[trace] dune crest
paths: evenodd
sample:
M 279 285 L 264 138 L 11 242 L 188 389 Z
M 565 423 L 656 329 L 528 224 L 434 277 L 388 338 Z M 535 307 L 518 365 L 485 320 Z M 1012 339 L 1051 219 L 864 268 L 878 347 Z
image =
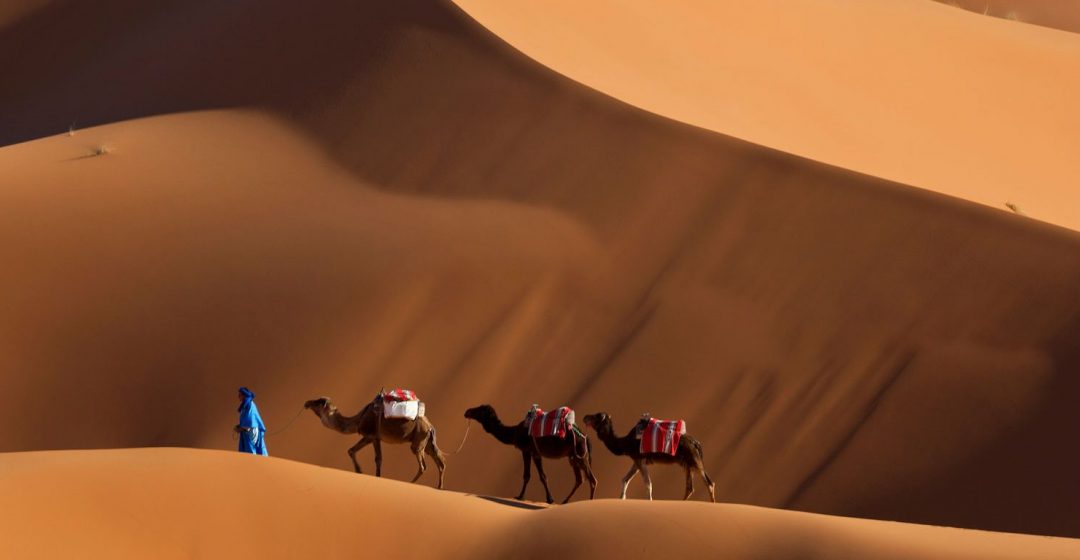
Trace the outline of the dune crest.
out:
M 1080 36 L 979 17 L 932 2 L 796 1 L 703 1 L 661 5 L 647 2 L 597 1 L 585 5 L 567 0 L 540 3 L 493 0 L 455 0 L 459 5 L 487 28 L 531 58 L 590 87 L 657 114 L 826 163 L 1000 208 L 1007 200 L 1023 205 L 1031 218 L 1078 230 L 1080 219 L 1073 180 L 1079 169 L 1072 154 L 1080 152 L 1080 114 L 1072 100 L 1080 96 L 1080 76 L 1073 70 L 1080 53 Z
M 1080 6 L 1073 2 L 1063 2 L 1056 0 L 937 0 L 943 3 L 981 14 L 1024 23 L 1028 23 L 1073 32 L 1080 32 Z

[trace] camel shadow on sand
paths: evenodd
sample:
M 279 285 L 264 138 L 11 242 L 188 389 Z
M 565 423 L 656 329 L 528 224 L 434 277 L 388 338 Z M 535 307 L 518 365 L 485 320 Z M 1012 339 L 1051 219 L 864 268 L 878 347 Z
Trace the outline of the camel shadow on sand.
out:
M 511 499 L 485 495 L 470 494 L 469 496 L 478 498 L 493 502 L 498 504 L 522 509 L 531 510 L 547 509 L 549 505 L 518 501 Z

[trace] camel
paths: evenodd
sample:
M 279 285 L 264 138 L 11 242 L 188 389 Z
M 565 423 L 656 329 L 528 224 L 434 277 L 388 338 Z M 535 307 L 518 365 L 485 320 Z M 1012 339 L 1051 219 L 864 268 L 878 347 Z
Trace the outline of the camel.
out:
M 381 442 L 396 444 L 409 443 L 418 463 L 418 471 L 411 482 L 416 482 L 427 469 L 423 453 L 431 457 L 439 471 L 438 488 L 443 489 L 445 465 L 445 454 L 437 447 L 435 426 L 425 417 L 421 416 L 413 420 L 401 418 L 381 418 L 381 414 L 377 411 L 375 402 L 368 403 L 356 416 L 347 417 L 342 415 L 327 396 L 304 402 L 304 408 L 312 410 L 326 427 L 344 434 L 360 434 L 361 440 L 347 451 L 357 473 L 363 473 L 356 457 L 356 453 L 369 444 L 373 444 L 375 452 L 376 476 L 381 477 L 382 452 Z
M 633 459 L 633 465 L 622 481 L 621 499 L 625 499 L 628 485 L 640 470 L 648 493 L 649 500 L 653 500 L 651 479 L 647 465 L 654 463 L 682 465 L 686 473 L 686 492 L 683 499 L 688 500 L 694 491 L 692 476 L 693 471 L 697 471 L 707 485 L 711 501 L 715 502 L 715 485 L 704 469 L 702 445 L 697 439 L 687 435 L 682 436 L 674 456 L 664 453 L 650 453 L 644 454 L 640 452 L 640 441 L 636 437 L 634 428 L 628 434 L 620 438 L 615 435 L 611 417 L 606 413 L 600 412 L 583 417 L 585 425 L 593 428 L 600 439 L 613 454 L 618 456 L 625 455 Z
M 530 436 L 524 420 L 515 425 L 507 426 L 502 423 L 492 406 L 485 404 L 467 410 L 464 414 L 466 418 L 478 421 L 486 431 L 503 444 L 515 446 L 521 453 L 523 461 L 523 483 L 520 493 L 515 499 L 522 500 L 531 477 L 530 459 L 535 465 L 546 494 L 546 501 L 550 504 L 553 500 L 542 465 L 542 458 L 556 459 L 566 457 L 574 470 L 575 485 L 562 504 L 567 503 L 582 484 L 582 472 L 587 477 L 590 487 L 590 500 L 594 497 L 597 480 L 591 468 L 591 443 L 585 438 L 548 436 L 536 438 Z

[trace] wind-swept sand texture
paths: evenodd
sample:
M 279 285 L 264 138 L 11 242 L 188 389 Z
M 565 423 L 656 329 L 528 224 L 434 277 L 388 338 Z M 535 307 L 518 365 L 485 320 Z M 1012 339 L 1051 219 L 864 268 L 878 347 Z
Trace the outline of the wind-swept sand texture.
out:
M 1003 534 L 834 517 L 734 505 L 602 501 L 545 509 L 472 495 L 445 492 L 286 461 L 221 452 L 179 449 L 43 452 L 0 455 L 0 498 L 6 506 L 0 511 L 0 555 L 12 558 L 188 558 L 192 557 L 329 558 L 369 557 L 502 559 L 589 558 L 720 557 L 734 559 L 868 558 L 889 559 L 1066 559 L 1080 556 L 1080 540 Z M 49 527 L 47 538 L 38 530 Z
M 639 0 L 555 1 L 456 0 L 469 14 L 525 54 L 575 80 L 649 111 L 753 142 L 839 166 L 977 202 L 1006 211 L 1008 201 L 1036 219 L 1080 230 L 1080 212 L 1075 179 L 1080 170 L 1075 154 L 1080 152 L 1080 111 L 1075 101 L 1080 97 L 1080 35 L 977 16 L 948 6 L 924 0 L 867 1 L 767 0 L 748 2 L 733 0 L 660 3 Z
M 1080 396 L 1080 235 L 1000 211 L 829 166 L 661 118 L 592 91 L 524 58 L 447 2 L 328 3 L 298 19 L 294 2 L 110 2 L 52 2 L 0 31 L 0 120 L 5 142 L 54 135 L 0 149 L 0 429 L 0 451 L 161 445 L 230 448 L 237 385 L 252 386 L 270 429 L 273 455 L 345 469 L 352 439 L 326 431 L 309 412 L 289 425 L 304 399 L 329 394 L 347 414 L 357 410 L 382 386 L 412 387 L 426 400 L 443 449 L 455 449 L 464 431 L 463 409 L 486 401 L 516 422 L 531 403 L 612 413 L 621 432 L 642 412 L 685 419 L 704 447 L 722 501 L 996 530 L 1080 536 L 1080 449 L 1074 446 L 1075 404 Z M 520 456 L 474 429 L 462 453 L 450 457 L 446 483 L 452 490 L 510 496 L 520 487 Z M 612 497 L 629 464 L 595 445 L 600 497 Z M 1006 23 L 927 3 L 945 27 L 957 16 L 977 34 Z M 416 468 L 406 448 L 386 446 L 385 476 L 406 479 Z M 682 473 L 656 468 L 656 496 L 681 497 Z M 547 463 L 554 493 L 561 498 L 571 485 L 566 464 Z M 1072 43 L 1047 39 L 1051 60 Z M 983 129 L 968 129 L 970 143 L 984 140 Z M 973 175 L 970 188 L 994 188 Z

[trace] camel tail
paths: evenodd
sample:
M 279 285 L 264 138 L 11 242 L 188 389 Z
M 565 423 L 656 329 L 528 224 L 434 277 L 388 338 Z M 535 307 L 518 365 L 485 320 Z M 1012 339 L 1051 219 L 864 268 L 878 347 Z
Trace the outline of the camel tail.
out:
M 431 428 L 431 436 L 430 445 L 433 449 L 440 459 L 445 460 L 447 455 L 438 447 L 437 440 L 437 431 L 434 425 L 432 423 Z
M 711 478 L 705 470 L 704 461 L 704 454 L 701 442 L 694 437 L 691 441 L 695 454 L 695 460 L 702 476 L 710 490 L 710 494 L 715 502 L 715 497 L 712 489 L 714 484 Z

